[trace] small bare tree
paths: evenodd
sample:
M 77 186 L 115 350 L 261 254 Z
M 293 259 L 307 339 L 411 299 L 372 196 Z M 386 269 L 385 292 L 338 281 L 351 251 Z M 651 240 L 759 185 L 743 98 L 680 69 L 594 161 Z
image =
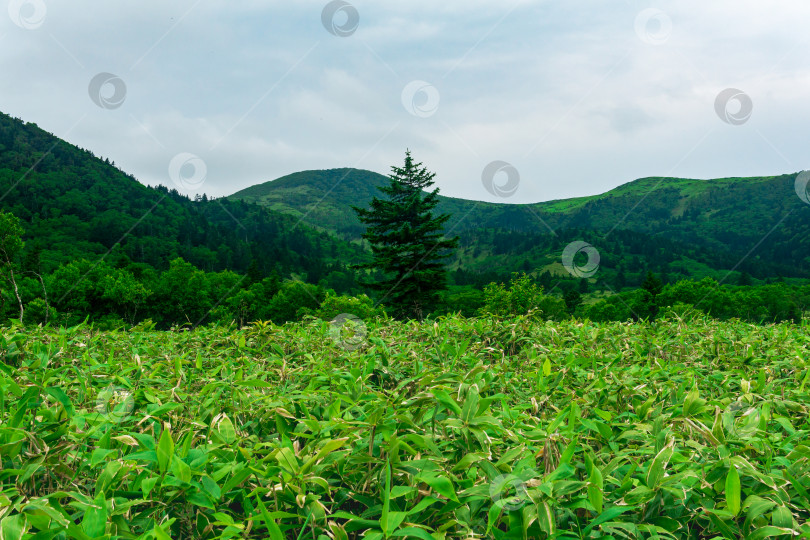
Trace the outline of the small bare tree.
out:
M 19 306 L 20 314 L 20 322 L 23 323 L 24 313 L 24 307 L 16 281 L 14 270 L 15 262 L 17 257 L 22 250 L 24 245 L 22 238 L 23 230 L 18 218 L 12 214 L 0 210 L 0 267 L 3 273 L 3 277 L 10 283 Z

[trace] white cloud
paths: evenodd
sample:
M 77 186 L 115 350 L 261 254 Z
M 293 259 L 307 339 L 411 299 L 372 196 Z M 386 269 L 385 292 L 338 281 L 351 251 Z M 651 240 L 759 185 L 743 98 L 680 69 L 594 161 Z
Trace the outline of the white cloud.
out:
M 810 4 L 802 0 L 763 3 L 757 0 L 661 1 L 654 4 L 672 20 L 672 34 L 659 46 L 643 42 L 634 30 L 636 15 L 651 4 L 634 0 L 624 4 L 604 1 L 441 2 L 376 3 L 355 1 L 361 24 L 351 37 L 334 37 L 322 27 L 320 17 L 325 2 L 211 2 L 150 0 L 133 4 L 75 1 L 68 4 L 49 2 L 47 18 L 38 30 L 23 31 L 0 13 L 0 110 L 30 121 L 100 155 L 108 157 L 146 183 L 165 182 L 169 159 L 179 152 L 197 153 L 209 165 L 205 191 L 218 196 L 298 170 L 350 166 L 366 167 L 384 173 L 401 161 L 405 146 L 434 171 L 445 195 L 494 200 L 480 185 L 481 168 L 495 159 L 511 162 L 519 169 L 523 183 L 511 202 L 529 202 L 602 192 L 640 176 L 668 174 L 699 177 L 775 174 L 808 168 L 804 144 L 810 112 L 805 96 L 810 80 L 810 61 L 804 53 Z M 91 77 L 104 70 L 126 81 L 128 95 L 121 109 L 101 110 L 91 102 L 86 89 Z M 743 126 L 726 125 L 714 114 L 714 97 L 727 87 L 737 87 L 751 96 L 755 112 Z M 428 118 L 414 118 L 401 105 L 400 94 L 407 83 L 417 79 L 433 83 L 442 97 L 436 114 Z

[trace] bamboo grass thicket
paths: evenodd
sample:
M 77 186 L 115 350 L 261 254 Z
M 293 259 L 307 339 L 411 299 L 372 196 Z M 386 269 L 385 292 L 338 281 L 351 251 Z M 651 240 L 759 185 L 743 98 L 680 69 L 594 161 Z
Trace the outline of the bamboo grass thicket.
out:
M 467 319 L 456 316 L 421 322 L 365 320 L 362 342 L 348 348 L 329 322 L 315 319 L 279 326 L 259 322 L 247 328 L 202 327 L 190 332 L 159 332 L 145 326 L 110 333 L 85 325 L 70 328 L 12 327 L 0 331 L 0 538 L 333 538 L 673 538 L 809 537 L 810 533 L 809 354 L 808 328 L 787 323 L 763 326 L 704 318 L 667 318 L 651 323 L 594 323 L 586 320 L 542 321 L 529 317 Z

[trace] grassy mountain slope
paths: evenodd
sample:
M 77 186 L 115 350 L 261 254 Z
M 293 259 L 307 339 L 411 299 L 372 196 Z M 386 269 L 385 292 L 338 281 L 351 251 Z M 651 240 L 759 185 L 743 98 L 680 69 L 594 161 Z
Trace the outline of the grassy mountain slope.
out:
M 796 195 L 794 187 L 796 174 L 773 177 L 753 178 L 730 178 L 706 181 L 656 178 L 641 179 L 611 191 L 563 215 L 556 221 L 549 215 L 549 220 L 559 227 L 577 227 L 603 231 L 622 228 L 695 246 L 702 246 L 716 253 L 726 253 L 738 261 L 745 257 L 744 269 L 755 274 L 777 273 L 783 275 L 809 276 L 810 266 L 810 207 Z
M 312 226 L 328 230 L 350 239 L 358 238 L 364 229 L 351 209 L 351 205 L 364 206 L 379 192 L 377 188 L 389 182 L 387 177 L 371 171 L 348 168 L 306 171 L 291 174 L 272 181 L 252 186 L 229 196 L 229 200 L 241 200 L 262 205 L 272 209 L 292 215 Z M 509 221 L 515 218 L 515 213 L 510 210 L 502 219 L 499 213 L 506 205 L 465 200 L 441 196 L 439 211 L 451 213 L 454 217 L 448 224 L 449 228 L 467 229 L 474 220 L 483 217 L 487 218 L 486 227 L 509 226 Z
M 377 192 L 377 187 L 387 183 L 387 177 L 370 171 L 347 168 L 294 173 L 270 182 L 252 186 L 227 197 L 231 200 L 243 200 L 250 203 L 255 203 L 277 211 L 289 214 L 312 226 L 332 231 L 337 231 L 349 238 L 359 237 L 363 229 L 350 207 L 353 204 L 366 204 Z
M 600 195 L 530 204 L 498 204 L 442 197 L 438 210 L 454 215 L 448 223 L 448 232 L 477 240 L 466 243 L 472 250 L 461 255 L 455 263 L 469 268 L 510 267 L 514 261 L 494 256 L 510 254 L 527 259 L 531 268 L 559 257 L 559 252 L 537 252 L 543 246 L 560 247 L 544 237 L 571 236 L 566 231 L 579 231 L 582 237 L 597 247 L 606 258 L 628 259 L 628 266 L 659 267 L 656 253 L 623 249 L 612 239 L 623 230 L 635 233 L 651 245 L 666 246 L 681 256 L 681 264 L 674 272 L 685 275 L 706 275 L 714 271 L 735 269 L 762 276 L 810 276 L 810 208 L 797 197 L 793 187 L 795 174 L 775 177 L 729 178 L 710 180 L 653 177 L 635 180 Z M 354 169 L 335 169 L 323 171 L 303 171 L 232 194 L 229 199 L 250 201 L 293 215 L 307 223 L 333 232 L 346 239 L 357 239 L 363 230 L 350 205 L 365 206 L 387 177 L 376 173 Z M 498 235 L 508 232 L 529 235 L 515 247 L 497 248 Z M 632 261 L 633 254 L 645 260 Z

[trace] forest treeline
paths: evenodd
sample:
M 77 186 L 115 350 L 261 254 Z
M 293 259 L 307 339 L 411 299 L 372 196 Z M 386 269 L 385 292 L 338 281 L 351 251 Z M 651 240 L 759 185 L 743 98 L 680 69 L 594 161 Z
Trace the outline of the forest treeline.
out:
M 173 260 L 167 270 L 159 271 L 142 263 L 128 264 L 123 258 L 116 262 L 79 260 L 61 266 L 50 274 L 42 275 L 19 269 L 17 282 L 26 324 L 74 325 L 88 319 L 100 328 L 121 328 L 149 321 L 160 328 L 216 323 L 242 326 L 258 320 L 280 324 L 314 315 L 328 320 L 342 313 L 350 313 L 363 319 L 386 315 L 384 304 L 378 305 L 358 287 L 353 294 L 339 294 L 323 279 L 317 284 L 283 278 L 274 273 L 267 277 L 230 271 L 206 272 L 179 258 Z M 472 316 L 488 313 L 507 317 L 530 313 L 542 319 L 560 320 L 574 316 L 599 321 L 651 320 L 667 313 L 686 313 L 699 311 L 720 319 L 736 318 L 757 323 L 800 320 L 803 312 L 810 310 L 810 284 L 778 282 L 758 285 L 720 285 L 714 279 L 685 280 L 664 284 L 653 274 L 652 285 L 647 279 L 641 288 L 628 288 L 606 297 L 601 291 L 583 292 L 586 281 L 561 280 L 547 288 L 542 284 L 550 276 L 536 277 L 526 274 L 517 274 L 507 282 L 493 282 L 478 288 L 471 285 L 451 285 L 430 315 L 434 317 L 455 313 Z M 20 310 L 13 291 L 6 279 L 2 288 L 1 325 L 20 318 Z

